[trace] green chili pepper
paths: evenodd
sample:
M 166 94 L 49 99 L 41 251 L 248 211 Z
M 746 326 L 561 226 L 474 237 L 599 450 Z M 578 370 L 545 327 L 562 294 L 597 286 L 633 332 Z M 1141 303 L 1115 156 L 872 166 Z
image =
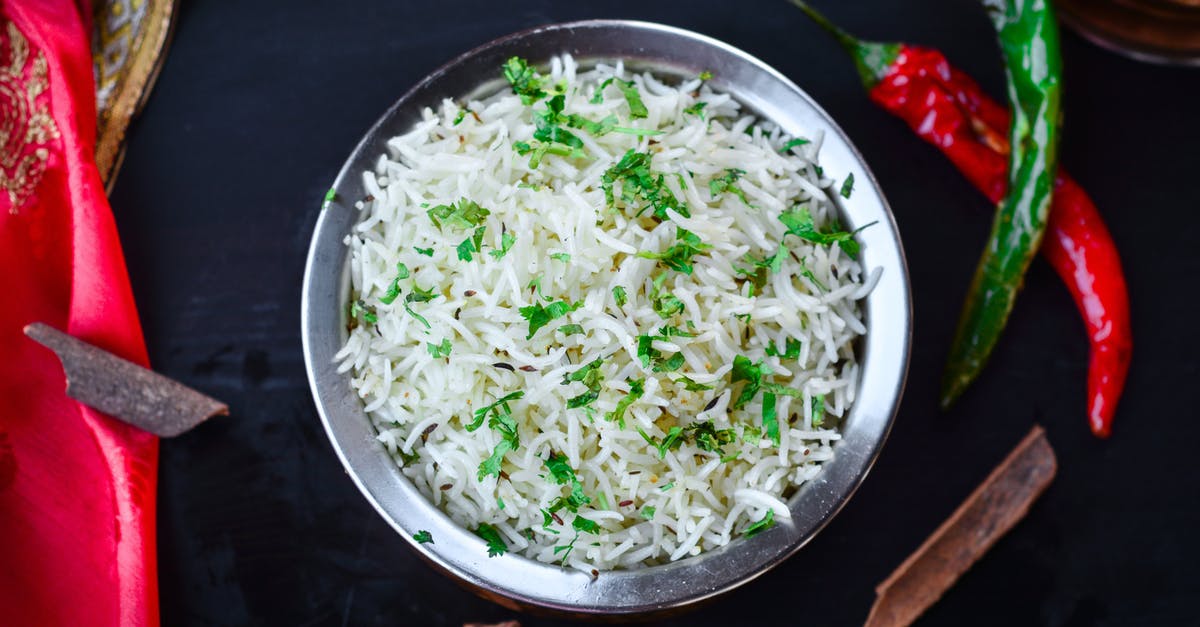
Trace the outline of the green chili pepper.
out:
M 983 0 L 997 31 L 1006 67 L 1008 96 L 1013 114 L 1010 131 L 1009 190 L 998 206 L 990 237 L 973 279 L 952 346 L 942 384 L 942 406 L 949 406 L 981 371 L 1008 318 L 1027 269 L 1038 250 L 1046 225 L 1057 167 L 1061 98 L 1059 35 L 1050 0 Z

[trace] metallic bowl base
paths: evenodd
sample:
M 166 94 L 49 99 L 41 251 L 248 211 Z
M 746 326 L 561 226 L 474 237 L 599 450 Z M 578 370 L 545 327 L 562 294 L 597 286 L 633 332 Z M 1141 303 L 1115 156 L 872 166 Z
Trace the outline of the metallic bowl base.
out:
M 676 28 L 641 22 L 596 20 L 546 26 L 503 37 L 463 55 L 434 72 L 393 105 L 359 143 L 335 180 L 336 197 L 318 217 L 305 272 L 302 302 L 302 334 L 306 365 L 316 404 L 332 444 L 350 476 L 377 511 L 428 561 L 480 595 L 510 607 L 597 617 L 669 612 L 713 597 L 759 576 L 804 546 L 841 508 L 864 478 L 883 445 L 902 394 L 909 356 L 911 309 L 907 270 L 893 216 L 869 169 L 841 130 L 815 102 L 785 77 L 749 55 L 716 40 Z M 590 61 L 623 59 L 631 69 L 649 69 L 662 76 L 694 77 L 704 70 L 713 72 L 712 88 L 730 93 L 749 109 L 796 135 L 824 130 L 821 166 L 837 180 L 852 172 L 858 183 L 851 199 L 834 198 L 841 204 L 842 222 L 852 228 L 879 221 L 859 234 L 864 268 L 883 267 L 880 283 L 863 302 L 867 331 L 860 344 L 861 377 L 857 400 L 843 424 L 843 438 L 817 478 L 799 488 L 789 501 L 792 516 L 750 540 L 736 540 L 723 547 L 672 563 L 635 570 L 605 571 L 596 577 L 511 554 L 489 559 L 483 541 L 448 518 L 417 491 L 374 438 L 375 432 L 345 374 L 337 374 L 333 356 L 345 342 L 349 273 L 348 250 L 342 240 L 359 218 L 353 203 L 365 196 L 360 173 L 373 167 L 388 138 L 411 130 L 424 106 L 436 107 L 444 97 L 459 98 L 500 88 L 499 67 L 514 54 L 541 65 L 561 53 L 571 53 L 584 66 Z M 429 530 L 437 542 L 418 545 L 411 536 L 417 529 Z

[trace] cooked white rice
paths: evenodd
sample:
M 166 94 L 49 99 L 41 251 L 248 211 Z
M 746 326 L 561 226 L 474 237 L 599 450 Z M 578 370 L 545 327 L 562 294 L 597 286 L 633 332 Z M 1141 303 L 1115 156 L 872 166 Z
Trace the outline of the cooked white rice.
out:
M 785 245 L 792 253 L 754 297 L 737 269 L 775 253 L 787 232 L 778 215 L 799 203 L 809 208 L 817 226 L 828 232 L 837 219 L 829 196 L 841 182 L 822 176 L 816 162 L 822 137 L 780 153 L 787 139 L 774 125 L 745 114 L 730 96 L 712 91 L 699 78 L 672 85 L 647 74 L 629 75 L 620 63 L 582 72 L 570 57 L 554 58 L 547 77 L 565 89 L 565 111 L 598 120 L 615 113 L 621 126 L 664 131 L 653 137 L 571 130 L 582 140 L 584 157 L 546 155 L 535 169 L 513 143 L 530 142 L 541 101 L 528 107 L 509 90 L 465 105 L 446 100 L 406 134 L 390 140 L 374 171 L 364 172 L 363 218 L 346 240 L 352 254 L 352 302 L 362 301 L 340 359 L 386 447 L 418 489 L 464 528 L 493 525 L 512 552 L 585 570 L 638 567 L 683 558 L 726 544 L 772 511 L 776 520 L 790 516 L 784 500 L 832 457 L 839 434 L 834 426 L 854 401 L 858 370 L 852 342 L 865 331 L 857 304 L 877 280 L 836 245 L 816 245 L 789 234 Z M 630 149 L 653 154 L 652 168 L 691 215 L 660 220 L 635 208 L 609 208 L 601 185 L 602 175 Z M 730 384 L 733 361 L 738 354 L 770 367 L 770 380 L 796 391 L 778 398 L 779 446 L 763 435 L 763 393 L 738 410 L 731 408 L 742 384 Z M 525 396 L 509 403 L 520 444 L 503 458 L 502 475 L 477 477 L 503 435 L 486 424 L 468 432 L 475 410 L 518 390 Z M 465 198 L 489 210 L 480 253 L 461 261 L 455 248 L 473 231 L 433 223 L 426 211 Z M 661 441 L 671 428 L 706 421 L 737 435 L 721 454 L 703 449 L 691 438 L 663 455 L 638 432 Z M 632 253 L 666 251 L 682 226 L 712 247 L 695 256 L 690 276 Z M 575 512 L 561 508 L 547 527 L 543 511 L 572 490 L 551 478 L 545 459 L 564 454 L 590 501 Z M 681 352 L 685 363 L 675 372 L 655 372 L 641 364 L 637 336 L 656 333 L 666 325 L 695 335 L 653 341 L 663 358 Z M 582 381 L 563 384 L 564 376 L 601 357 L 599 397 L 587 408 L 567 408 L 567 402 L 588 389 Z M 526 338 L 530 326 L 519 310 L 549 300 L 582 304 Z M 603 102 L 590 102 L 599 84 L 611 76 L 632 79 L 648 111 L 645 118 L 631 119 L 629 105 L 615 84 L 605 88 Z M 666 273 L 661 293 L 674 293 L 685 309 L 665 320 L 652 308 L 653 278 Z M 633 379 L 644 379 L 644 395 L 625 412 L 625 428 L 605 417 L 629 391 Z M 709 181 L 732 169 L 746 171 L 736 182 L 749 205 L 735 193 L 710 194 Z M 397 276 L 399 263 L 411 271 L 391 305 L 381 301 Z M 798 358 L 766 354 L 769 344 L 782 352 L 789 338 L 801 342 Z M 434 291 L 432 301 L 405 303 L 414 286 Z M 577 515 L 598 524 L 596 533 L 577 532 L 572 524 Z M 675 381 L 682 375 L 714 389 L 690 391 Z M 503 231 L 517 238 L 503 258 L 497 258 Z M 629 302 L 618 307 L 612 290 L 624 287 Z M 448 357 L 431 354 L 445 339 L 452 349 Z M 582 334 L 558 331 L 564 324 L 581 325 Z M 704 101 L 703 117 L 683 110 Z

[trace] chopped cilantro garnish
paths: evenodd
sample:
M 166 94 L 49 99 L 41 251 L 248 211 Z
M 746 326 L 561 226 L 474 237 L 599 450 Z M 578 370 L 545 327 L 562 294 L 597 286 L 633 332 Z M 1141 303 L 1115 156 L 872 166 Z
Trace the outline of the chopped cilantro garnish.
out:
M 489 557 L 501 556 L 507 552 L 507 545 L 502 538 L 498 530 L 493 526 L 487 523 L 481 523 L 474 531 L 475 534 L 484 540 L 487 544 Z
M 536 72 L 524 59 L 515 56 L 508 59 L 503 66 L 502 71 L 504 77 L 510 84 L 514 93 L 520 96 L 523 104 L 528 105 L 548 95 L 541 88 L 544 81 L 537 76 Z
M 472 253 L 482 252 L 482 240 L 487 226 L 481 226 L 476 228 L 471 236 L 463 240 L 457 247 L 457 251 L 458 259 L 464 261 L 472 261 L 473 257 Z
M 427 210 L 427 214 L 433 223 L 440 229 L 445 225 L 465 229 L 473 228 L 481 225 L 485 218 L 491 214 L 489 210 L 466 198 L 460 198 L 457 202 L 447 205 L 437 205 Z
M 529 322 L 529 331 L 526 339 L 531 339 L 536 332 L 551 321 L 566 315 L 582 306 L 582 301 L 574 303 L 564 300 L 551 302 L 547 307 L 537 303 L 519 309 L 519 314 Z
M 609 510 L 610 508 L 606 494 L 602 491 L 597 494 L 597 498 L 596 500 L 599 508 L 603 510 Z
M 603 173 L 601 180 L 601 186 L 605 193 L 606 201 L 609 206 L 615 207 L 614 186 L 619 180 L 622 184 L 621 199 L 627 206 L 639 200 L 646 202 L 645 206 L 639 209 L 639 214 L 649 207 L 660 221 L 668 218 L 667 209 L 673 210 L 685 217 L 691 216 L 686 206 L 678 201 L 664 183 L 664 176 L 650 171 L 651 155 L 631 149 L 615 164 Z
M 443 339 L 440 344 L 435 344 L 427 341 L 427 350 L 433 358 L 448 357 L 453 349 L 452 345 L 449 339 Z
M 825 416 L 825 394 L 818 394 L 813 396 L 811 400 L 812 418 L 812 427 L 820 427 L 823 425 Z
M 747 527 L 743 532 L 743 537 L 748 538 L 752 537 L 768 529 L 774 525 L 774 510 L 768 509 L 763 519 L 756 522 Z
M 635 85 L 632 81 L 626 81 L 618 78 L 612 77 L 603 82 L 598 90 L 600 92 L 611 83 L 616 85 L 626 100 L 630 110 L 630 117 L 635 119 L 648 117 L 648 111 L 643 102 L 639 92 Z
M 840 195 L 845 198 L 849 199 L 853 190 L 854 182 L 854 174 L 850 172 L 840 188 Z
M 793 148 L 811 143 L 810 140 L 802 138 L 794 138 L 785 143 L 780 149 L 781 154 L 789 151 Z
M 501 247 L 497 250 L 493 250 L 488 253 L 496 260 L 503 258 L 515 243 L 516 237 L 506 231 L 501 234 Z
M 711 196 L 715 199 L 725 192 L 729 192 L 734 194 L 746 205 L 750 205 L 743 190 L 735 183 L 746 173 L 743 169 L 726 169 L 723 176 L 709 180 L 709 189 Z
M 488 421 L 489 427 L 501 434 L 501 440 L 497 444 L 491 456 L 479 465 L 477 480 L 482 481 L 485 476 L 499 476 L 504 455 L 508 452 L 519 448 L 519 435 L 515 421 L 508 412 L 493 411 Z
M 585 518 L 581 516 L 576 516 L 572 522 L 572 526 L 575 530 L 586 533 L 596 533 L 599 529 L 599 524 L 594 521 Z
M 755 364 L 741 354 L 734 357 L 730 378 L 731 385 L 744 380 L 747 384 L 732 405 L 734 409 L 739 409 L 754 398 L 761 387 L 765 368 L 761 363 Z
M 558 331 L 568 336 L 576 334 L 584 334 L 584 330 L 582 326 L 578 324 L 572 323 L 570 324 L 562 325 L 557 328 Z
M 577 512 L 578 508 L 591 502 L 591 499 L 584 494 L 582 485 L 565 455 L 558 455 L 552 452 L 544 462 L 556 484 L 570 486 L 570 494 L 565 498 L 560 496 L 553 501 L 548 509 L 543 509 L 544 528 L 548 528 L 551 522 L 556 520 L 556 512 L 565 509 L 572 512 Z
M 458 126 L 463 120 L 467 114 L 467 110 L 465 109 L 460 109 L 454 118 L 451 126 Z
M 571 255 L 567 253 L 563 253 L 553 253 L 549 255 L 553 259 L 569 264 L 571 260 Z
M 683 311 L 685 307 L 683 302 L 672 294 L 668 293 L 654 299 L 652 304 L 655 312 L 663 319 L 668 319 L 672 316 Z
M 672 481 L 659 487 L 659 490 L 664 492 L 674 487 L 675 483 Z
M 359 299 L 351 303 L 350 310 L 350 317 L 354 319 L 361 317 L 366 323 L 374 324 L 378 321 L 377 316 L 372 309 L 368 308 L 364 300 Z
M 860 231 L 874 224 L 874 222 L 863 226 L 851 232 L 839 231 L 823 233 L 818 230 L 808 209 L 802 206 L 782 213 L 779 218 L 787 228 L 787 232 L 813 243 L 823 245 L 830 245 L 836 242 L 847 255 L 853 259 L 857 257 L 860 247 L 854 237 Z
M 648 505 L 642 508 L 641 513 L 642 517 L 647 520 L 652 520 L 656 512 L 656 507 Z
M 706 70 L 701 72 L 698 76 L 699 80 L 704 81 L 712 80 L 713 74 L 711 71 Z
M 434 543 L 432 536 L 430 532 L 426 530 L 420 530 L 413 535 L 413 539 L 417 542 L 422 544 L 429 543 Z
M 785 349 L 781 352 L 773 342 L 768 344 L 765 351 L 768 356 L 776 356 L 786 360 L 796 359 L 799 357 L 801 349 L 801 342 L 794 338 L 785 338 Z
M 683 109 L 683 113 L 686 114 L 694 115 L 703 119 L 704 117 L 704 109 L 708 103 L 703 101 L 698 101 L 690 106 Z
M 505 504 L 501 497 L 497 497 L 496 501 L 498 508 L 502 510 L 505 509 Z
M 692 259 L 695 255 L 710 249 L 711 245 L 705 243 L 696 235 L 682 228 L 677 228 L 677 241 L 664 252 L 658 253 L 639 251 L 636 256 L 642 258 L 659 260 L 672 269 L 690 275 L 693 271 Z
M 637 354 L 644 367 L 651 367 L 654 372 L 672 372 L 679 369 L 685 363 L 685 358 L 682 353 L 676 353 L 668 358 L 664 358 L 659 350 L 653 347 L 653 340 L 669 340 L 669 336 L 661 335 L 638 335 Z
M 686 428 L 700 450 L 716 453 L 723 456 L 724 454 L 723 446 L 734 442 L 736 435 L 733 429 L 717 429 L 712 420 L 694 423 Z
M 657 449 L 659 454 L 660 458 L 664 458 L 667 451 L 677 449 L 686 441 L 683 436 L 684 432 L 683 428 L 678 426 L 672 426 L 667 432 L 665 436 L 660 440 L 647 434 L 641 427 L 637 427 L 637 431 L 646 442 Z
M 684 386 L 687 391 L 701 391 L 712 390 L 714 386 L 701 384 L 686 376 L 682 375 L 673 381 Z
M 612 291 L 615 303 L 619 307 L 623 307 L 627 302 L 627 296 L 625 288 L 621 286 L 613 286 Z
M 433 257 L 433 248 L 426 248 L 414 247 L 414 250 L 419 254 L 429 257 Z
M 626 382 L 630 385 L 630 390 L 628 394 L 619 400 L 614 410 L 606 414 L 606 419 L 610 421 L 616 421 L 621 428 L 625 429 L 624 414 L 630 406 L 644 395 L 644 379 L 627 379 Z
M 410 271 L 404 263 L 398 263 L 397 266 L 398 273 L 396 277 L 390 285 L 385 295 L 380 298 L 380 302 L 384 304 L 391 304 L 399 295 L 401 291 L 399 285 L 400 280 L 410 277 Z
M 324 196 L 323 202 L 326 206 L 336 198 L 336 189 L 330 188 Z
M 412 301 L 406 300 L 404 307 L 406 312 L 420 323 L 427 329 L 431 328 L 431 326 L 427 320 L 421 315 L 415 312 L 411 307 L 409 303 Z
M 562 384 L 567 385 L 573 382 L 581 382 L 586 386 L 587 391 L 567 401 L 567 408 L 573 408 L 586 407 L 598 398 L 604 374 L 599 370 L 603 363 L 602 359 L 598 358 L 563 377 Z
M 492 403 L 475 411 L 473 422 L 466 426 L 467 431 L 474 431 L 480 427 L 489 413 L 496 413 L 511 414 L 511 409 L 507 403 L 524 397 L 524 391 L 517 391 L 505 395 Z
M 762 419 L 766 435 L 776 446 L 780 446 L 780 437 L 777 413 L 776 395 L 771 392 L 764 392 L 762 400 Z

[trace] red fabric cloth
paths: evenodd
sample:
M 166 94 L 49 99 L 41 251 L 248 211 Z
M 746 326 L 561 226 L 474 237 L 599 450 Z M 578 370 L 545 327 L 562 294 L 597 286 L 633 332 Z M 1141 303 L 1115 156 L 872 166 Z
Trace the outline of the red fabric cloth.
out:
M 35 321 L 45 322 L 145 366 L 147 358 L 115 226 L 94 161 L 96 111 L 86 2 L 67 0 L 0 0 L 0 205 L 0 422 L 0 624 L 15 626 L 93 625 L 152 626 L 159 624 L 155 543 L 156 438 L 98 413 L 66 397 L 63 370 L 52 353 L 23 336 L 22 326 Z

